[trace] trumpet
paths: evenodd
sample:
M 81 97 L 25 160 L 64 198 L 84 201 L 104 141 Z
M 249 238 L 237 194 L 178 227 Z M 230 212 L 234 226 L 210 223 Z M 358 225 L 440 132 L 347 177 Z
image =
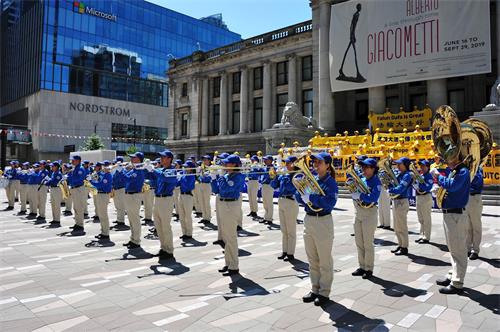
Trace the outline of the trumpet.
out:
M 380 170 L 379 173 L 379 177 L 385 189 L 388 189 L 394 186 L 398 186 L 399 182 L 392 168 L 392 159 L 389 157 L 382 159 L 378 162 L 378 166 Z M 391 193 L 390 198 L 394 199 L 400 196 L 398 195 L 392 195 Z
M 363 180 L 357 174 L 354 169 L 354 165 L 352 163 L 346 171 L 346 175 L 350 175 L 350 179 L 347 180 L 345 184 L 350 193 L 358 192 L 368 194 L 371 192 L 369 188 Z M 374 202 L 370 203 L 366 203 L 360 200 L 354 200 L 358 205 L 363 208 L 371 208 L 375 204 Z

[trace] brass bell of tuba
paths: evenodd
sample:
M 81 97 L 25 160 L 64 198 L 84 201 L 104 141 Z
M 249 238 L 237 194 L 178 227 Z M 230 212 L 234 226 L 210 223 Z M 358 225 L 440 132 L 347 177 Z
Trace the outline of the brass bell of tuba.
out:
M 391 157 L 387 157 L 378 161 L 378 165 L 379 169 L 379 177 L 384 188 L 389 189 L 392 187 L 398 186 L 399 182 L 392 168 L 392 161 Z M 391 194 L 390 197 L 392 199 L 399 197 L 399 194 Z
M 303 195 L 307 193 L 312 194 L 318 194 L 324 196 L 325 194 L 321 187 L 319 185 L 314 176 L 309 169 L 306 159 L 307 155 L 302 155 L 294 164 L 301 171 L 295 174 L 292 179 L 292 183 L 299 193 Z M 318 212 L 322 210 L 322 208 L 314 208 L 311 202 L 306 203 L 312 211 Z
M 346 180 L 345 185 L 350 193 L 358 192 L 368 194 L 370 194 L 370 189 L 363 180 L 359 177 L 354 168 L 354 164 L 351 164 L 346 171 L 346 175 L 348 175 L 347 182 Z M 360 200 L 354 200 L 358 205 L 363 208 L 370 208 L 376 204 L 374 202 L 370 203 L 366 203 Z

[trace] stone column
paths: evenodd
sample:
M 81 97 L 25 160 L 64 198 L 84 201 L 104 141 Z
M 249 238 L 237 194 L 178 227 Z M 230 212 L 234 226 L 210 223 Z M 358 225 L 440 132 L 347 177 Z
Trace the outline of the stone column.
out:
M 176 91 L 176 84 L 173 80 L 169 80 L 169 99 L 168 114 L 167 135 L 168 139 L 176 139 L 175 134 L 175 125 L 176 121 L 175 116 L 175 111 L 177 102 L 176 99 L 177 95 L 175 89 Z
M 249 105 L 248 101 L 249 96 L 248 75 L 248 69 L 245 65 L 240 68 L 241 77 L 240 75 L 240 133 L 248 133 L 248 105 Z
M 426 82 L 427 86 L 427 103 L 433 111 L 440 106 L 448 103 L 447 98 L 447 83 L 446 79 L 435 79 L 433 80 L 429 80 Z
M 265 61 L 263 68 L 263 103 L 263 130 L 271 128 L 272 110 L 272 95 L 271 72 L 271 64 L 269 61 Z
M 220 105 L 219 126 L 219 136 L 226 135 L 228 130 L 227 122 L 228 116 L 228 81 L 227 74 L 224 70 L 224 72 L 220 72 L 220 78 L 221 76 L 220 82 L 221 86 L 220 87 Z
M 206 137 L 204 136 L 208 136 L 209 120 L 209 78 L 203 78 L 202 81 L 202 98 L 201 119 L 201 136 Z
M 297 58 L 295 54 L 292 54 L 288 56 L 288 101 L 298 103 L 297 92 Z
M 368 89 L 368 107 L 369 111 L 373 111 L 375 113 L 384 113 L 385 108 L 386 104 L 385 88 L 384 86 L 381 86 L 377 87 L 373 87 Z
M 335 115 L 333 95 L 331 90 L 330 77 L 329 54 L 329 37 L 331 8 L 331 0 L 320 0 L 319 7 L 320 14 L 319 17 L 319 88 L 319 126 L 329 131 L 335 131 Z

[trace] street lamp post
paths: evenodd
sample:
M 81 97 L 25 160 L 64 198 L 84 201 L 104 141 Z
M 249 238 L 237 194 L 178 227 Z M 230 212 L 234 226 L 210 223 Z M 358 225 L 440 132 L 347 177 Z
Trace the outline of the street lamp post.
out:
M 135 149 L 136 145 L 136 118 L 129 118 L 129 120 L 133 120 L 134 125 L 133 134 L 133 145 Z

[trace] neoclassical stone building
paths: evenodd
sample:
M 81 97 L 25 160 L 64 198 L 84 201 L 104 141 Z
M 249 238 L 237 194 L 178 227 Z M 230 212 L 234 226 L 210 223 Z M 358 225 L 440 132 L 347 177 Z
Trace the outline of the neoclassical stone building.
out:
M 369 111 L 382 112 L 387 108 L 396 113 L 401 106 L 407 110 L 427 104 L 434 108 L 442 104 L 448 104 L 455 108 L 461 118 L 465 118 L 480 110 L 488 103 L 489 93 L 499 71 L 498 55 L 500 51 L 499 0 L 490 0 L 492 60 L 492 73 L 408 83 L 333 93 L 330 86 L 329 49 L 331 4 L 342 1 L 330 0 L 309 0 L 313 19 L 206 52 L 196 52 L 185 58 L 171 60 L 168 75 L 170 85 L 167 146 L 179 156 L 200 155 L 217 151 L 238 151 L 243 154 L 265 149 L 264 131 L 280 120 L 283 108 L 288 101 L 296 102 L 305 116 L 312 116 L 324 130 L 333 133 L 367 128 Z

